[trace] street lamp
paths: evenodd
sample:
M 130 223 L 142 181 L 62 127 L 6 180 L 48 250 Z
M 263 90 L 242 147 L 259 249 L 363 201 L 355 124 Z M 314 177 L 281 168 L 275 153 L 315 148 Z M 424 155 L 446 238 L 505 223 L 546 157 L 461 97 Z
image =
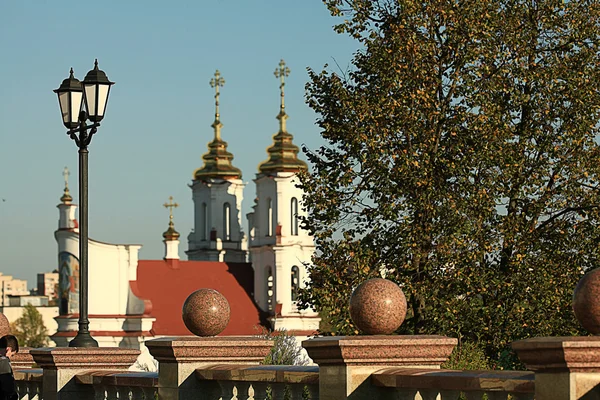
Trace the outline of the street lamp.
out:
M 88 307 L 88 199 L 88 147 L 104 116 L 110 90 L 114 82 L 110 82 L 104 72 L 98 69 L 98 63 L 96 59 L 94 67 L 86 76 L 82 82 L 76 79 L 71 68 L 69 77 L 63 81 L 59 88 L 53 91 L 58 95 L 60 109 L 64 126 L 68 129 L 67 133 L 75 142 L 79 150 L 79 197 L 80 201 L 79 214 L 79 259 L 80 265 L 79 288 L 79 329 L 75 338 L 69 343 L 69 347 L 98 347 L 97 341 L 91 337 L 89 330 Z M 86 125 L 88 118 L 93 124 Z

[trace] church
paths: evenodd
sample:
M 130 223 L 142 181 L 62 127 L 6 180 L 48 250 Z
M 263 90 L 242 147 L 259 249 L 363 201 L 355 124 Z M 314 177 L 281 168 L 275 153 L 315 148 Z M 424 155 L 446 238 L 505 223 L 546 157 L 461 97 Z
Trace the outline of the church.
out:
M 256 335 L 262 331 L 284 329 L 298 336 L 314 335 L 321 321 L 314 309 L 299 310 L 296 305 L 298 291 L 308 280 L 306 268 L 315 250 L 313 238 L 299 226 L 299 218 L 304 212 L 301 205 L 303 191 L 296 187 L 298 173 L 307 170 L 307 164 L 298 158 L 299 151 L 286 127 L 285 94 L 285 80 L 290 71 L 282 59 L 274 74 L 280 82 L 279 130 L 273 137 L 268 151 L 268 159 L 259 164 L 255 179 L 256 195 L 252 211 L 246 215 L 249 229 L 248 236 L 242 229 L 243 180 L 241 171 L 233 165 L 234 156 L 227 149 L 227 143 L 222 139 L 219 106 L 220 89 L 225 83 L 217 70 L 210 84 L 215 90 L 215 119 L 212 125 L 214 136 L 203 159 L 203 165 L 195 171 L 190 185 L 194 207 L 194 228 L 187 238 L 187 260 L 180 260 L 180 234 L 176 231 L 172 210 L 178 205 L 171 199 L 163 205 L 171 211 L 167 230 L 163 233 L 165 256 L 160 260 L 140 260 L 137 255 L 142 245 L 124 244 L 111 244 L 89 239 L 88 306 L 91 334 L 101 346 L 112 347 L 142 348 L 145 340 L 158 337 L 191 335 L 180 318 L 183 304 L 188 295 L 200 288 L 210 288 L 220 291 L 227 299 L 231 308 L 231 320 L 222 335 Z M 59 266 L 59 301 L 58 332 L 51 337 L 57 346 L 65 346 L 77 334 L 79 306 L 79 235 L 75 204 L 70 194 L 65 170 L 65 188 L 59 204 L 59 225 L 55 235 L 58 246 Z

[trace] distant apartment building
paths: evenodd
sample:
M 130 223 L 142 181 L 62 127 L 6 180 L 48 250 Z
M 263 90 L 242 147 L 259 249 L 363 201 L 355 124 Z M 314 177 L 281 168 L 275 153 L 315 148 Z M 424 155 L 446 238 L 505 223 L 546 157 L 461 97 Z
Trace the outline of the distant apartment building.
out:
M 57 290 L 59 278 L 58 272 L 49 272 L 45 273 L 37 273 L 37 295 L 46 296 L 51 300 L 57 298 Z
M 9 304 L 9 296 L 16 296 L 29 295 L 30 293 L 27 287 L 27 280 L 15 279 L 9 275 L 4 275 L 0 272 L 0 278 L 1 300 L 2 306 L 5 306 Z
M 47 296 L 29 295 L 23 296 L 8 296 L 8 307 L 23 307 L 27 305 L 31 305 L 35 307 L 47 307 L 49 304 L 49 300 Z

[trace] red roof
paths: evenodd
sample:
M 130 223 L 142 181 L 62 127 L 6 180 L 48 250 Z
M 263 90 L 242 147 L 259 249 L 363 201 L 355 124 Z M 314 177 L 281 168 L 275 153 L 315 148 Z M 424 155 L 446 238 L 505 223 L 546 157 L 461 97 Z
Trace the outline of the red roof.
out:
M 232 263 L 199 261 L 163 260 L 139 260 L 137 268 L 137 281 L 131 281 L 130 285 L 135 295 L 140 298 L 151 302 L 151 307 L 147 304 L 146 311 L 157 320 L 153 324 L 152 333 L 156 335 L 175 336 L 192 334 L 184 325 L 182 318 L 182 307 L 187 297 L 193 292 L 201 288 L 210 288 L 218 291 L 225 296 L 229 303 L 231 310 L 231 317 L 228 325 L 221 335 L 254 335 L 258 333 L 257 328 L 267 324 L 266 316 L 255 303 L 252 294 L 254 283 L 253 270 L 250 263 Z

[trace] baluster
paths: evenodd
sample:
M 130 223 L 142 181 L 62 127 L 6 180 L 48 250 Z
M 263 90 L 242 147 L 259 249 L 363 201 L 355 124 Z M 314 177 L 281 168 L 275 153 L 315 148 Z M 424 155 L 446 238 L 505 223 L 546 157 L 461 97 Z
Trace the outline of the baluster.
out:
M 132 400 L 132 392 L 130 388 L 126 386 L 124 387 L 118 387 L 118 393 L 119 399 L 124 400 Z
M 98 385 L 94 385 L 93 387 L 94 391 L 94 399 L 97 400 L 105 400 L 108 398 L 107 395 L 106 387 Z
M 313 384 L 311 385 L 307 385 L 308 391 L 309 396 L 310 400 L 318 400 L 319 398 L 319 385 L 317 384 Z
M 398 388 L 397 390 L 396 388 L 396 396 L 397 400 L 422 400 L 421 396 L 416 389 L 402 389 Z
M 250 389 L 250 383 L 244 382 L 237 382 L 236 386 L 237 390 L 236 396 L 237 400 L 246 400 L 250 399 L 249 391 Z
M 290 399 L 293 400 L 303 400 L 304 389 L 304 385 L 300 384 L 295 384 L 291 385 L 288 385 L 288 390 L 290 394 Z
M 107 387 L 106 388 L 106 400 L 121 400 L 119 396 L 118 388 L 114 386 L 109 386 Z
M 141 387 L 130 387 L 129 389 L 130 395 L 130 397 L 128 397 L 132 400 L 145 400 L 145 394 Z
M 234 397 L 234 390 L 235 386 L 234 382 L 230 381 L 218 381 L 218 383 L 221 388 L 221 396 L 222 400 L 232 400 Z
M 252 400 L 265 400 L 267 397 L 267 389 L 269 388 L 269 384 L 265 383 L 258 382 L 254 382 L 253 384 L 252 382 Z
M 286 388 L 286 384 L 282 383 L 274 383 L 271 385 L 272 393 L 272 399 L 275 400 L 284 400 L 285 398 Z
M 26 383 L 27 389 L 27 395 L 28 395 L 27 399 L 30 400 L 38 400 L 41 398 L 40 387 L 40 382 L 30 381 Z
M 423 400 L 441 400 L 441 395 L 439 390 L 435 389 L 422 389 L 418 391 L 420 395 L 422 399 Z
M 42 386 L 42 382 L 34 382 L 34 384 L 32 387 L 32 396 L 30 400 L 41 400 L 43 399 Z
M 144 387 L 142 388 L 141 388 L 144 395 L 144 399 L 147 400 L 153 400 L 158 399 L 158 389 L 155 387 Z
M 441 399 L 444 400 L 456 400 L 460 399 L 461 392 L 459 391 L 449 390 L 445 390 L 441 392 Z
M 30 398 L 29 393 L 28 386 L 26 381 L 15 381 L 15 388 L 17 392 L 19 400 L 29 400 Z

